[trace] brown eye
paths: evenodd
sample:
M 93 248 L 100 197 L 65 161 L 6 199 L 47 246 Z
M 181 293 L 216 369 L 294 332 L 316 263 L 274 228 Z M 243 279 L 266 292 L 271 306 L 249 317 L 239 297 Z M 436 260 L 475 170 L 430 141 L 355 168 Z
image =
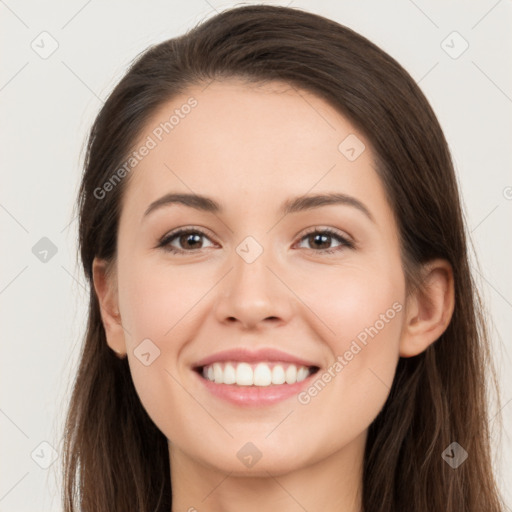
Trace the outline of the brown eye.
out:
M 183 229 L 172 233 L 168 234 L 159 242 L 158 247 L 161 247 L 170 252 L 175 253 L 180 253 L 191 252 L 203 249 L 204 247 L 202 239 L 209 239 L 204 232 L 197 230 Z
M 353 243 L 343 236 L 333 230 L 327 229 L 321 229 L 323 230 L 316 229 L 302 237 L 300 241 L 305 240 L 309 244 L 309 248 L 322 253 L 333 253 L 341 250 L 344 248 L 352 248 L 354 247 Z M 332 247 L 333 240 L 339 243 L 337 247 Z
M 201 245 L 201 235 L 196 233 L 190 233 L 186 234 L 182 234 L 178 236 L 179 245 L 187 249 L 191 248 L 193 249 L 202 248 L 198 246 Z

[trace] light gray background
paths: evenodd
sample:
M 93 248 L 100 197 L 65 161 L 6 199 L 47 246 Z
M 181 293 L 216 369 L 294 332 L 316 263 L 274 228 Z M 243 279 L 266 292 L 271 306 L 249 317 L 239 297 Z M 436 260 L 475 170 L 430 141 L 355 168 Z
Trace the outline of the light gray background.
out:
M 203 0 L 173 2 L 111 1 L 86 0 L 34 2 L 0 0 L 0 36 L 3 47 L 0 85 L 2 153 L 1 158 L 0 214 L 2 251 L 0 265 L 0 309 L 2 337 L 0 415 L 1 447 L 0 511 L 61 511 L 59 461 L 42 468 L 62 453 L 62 424 L 85 326 L 87 293 L 82 274 L 76 263 L 76 222 L 73 212 L 86 134 L 101 104 L 136 55 L 151 44 L 179 35 L 207 16 L 240 3 Z M 476 274 L 494 324 L 494 350 L 502 387 L 503 439 L 493 436 L 498 474 L 508 504 L 512 503 L 512 464 L 512 445 L 509 434 L 512 423 L 511 333 L 512 301 L 511 244 L 512 191 L 511 154 L 512 100 L 512 0 L 429 2 L 423 0 L 379 1 L 297 1 L 268 3 L 304 8 L 333 19 L 365 35 L 398 60 L 419 83 L 436 112 L 450 144 L 459 177 L 468 223 L 481 267 Z M 43 263 L 31 250 L 42 237 L 50 238 L 58 252 Z M 53 55 L 47 56 L 53 44 L 59 44 Z M 466 43 L 469 49 L 454 59 Z

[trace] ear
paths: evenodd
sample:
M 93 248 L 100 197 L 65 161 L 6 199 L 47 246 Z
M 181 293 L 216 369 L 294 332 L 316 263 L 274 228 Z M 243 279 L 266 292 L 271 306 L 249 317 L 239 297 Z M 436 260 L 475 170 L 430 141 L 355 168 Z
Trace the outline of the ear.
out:
M 400 357 L 406 357 L 416 356 L 425 350 L 440 337 L 447 327 L 451 319 L 454 308 L 454 292 L 453 271 L 451 265 L 446 260 L 437 259 L 427 263 L 423 268 L 423 282 L 419 289 L 409 296 L 406 307 L 405 318 L 400 344 Z
M 126 347 L 123 329 L 118 304 L 117 282 L 116 275 L 109 269 L 108 262 L 101 259 L 95 258 L 92 265 L 94 286 L 100 307 L 100 311 L 108 345 L 121 358 L 126 357 Z

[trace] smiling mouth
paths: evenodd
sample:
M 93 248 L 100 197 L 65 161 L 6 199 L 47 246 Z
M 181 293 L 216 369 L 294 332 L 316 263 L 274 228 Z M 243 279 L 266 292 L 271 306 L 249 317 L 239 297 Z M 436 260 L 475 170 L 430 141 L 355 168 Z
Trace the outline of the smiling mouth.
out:
M 260 387 L 290 385 L 295 384 L 304 380 L 315 373 L 319 370 L 319 366 L 306 366 L 293 364 L 285 362 L 264 362 L 254 363 L 235 361 L 228 361 L 224 362 L 216 362 L 212 364 L 193 368 L 203 378 L 215 384 L 225 384 L 237 386 Z

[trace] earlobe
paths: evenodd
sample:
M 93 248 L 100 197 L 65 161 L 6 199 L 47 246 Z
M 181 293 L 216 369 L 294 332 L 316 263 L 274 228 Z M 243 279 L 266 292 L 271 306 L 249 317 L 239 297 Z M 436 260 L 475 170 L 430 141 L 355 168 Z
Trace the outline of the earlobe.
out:
M 92 265 L 94 286 L 100 307 L 100 311 L 108 345 L 121 358 L 126 355 L 126 348 L 123 329 L 121 321 L 121 316 L 119 312 L 116 276 L 111 274 L 108 270 L 108 262 L 102 259 L 95 258 Z
M 451 265 L 446 260 L 438 259 L 426 264 L 423 269 L 423 278 L 421 287 L 409 297 L 407 304 L 400 344 L 400 357 L 412 357 L 419 354 L 425 350 L 440 337 L 449 325 L 454 309 L 454 292 L 453 271 Z

